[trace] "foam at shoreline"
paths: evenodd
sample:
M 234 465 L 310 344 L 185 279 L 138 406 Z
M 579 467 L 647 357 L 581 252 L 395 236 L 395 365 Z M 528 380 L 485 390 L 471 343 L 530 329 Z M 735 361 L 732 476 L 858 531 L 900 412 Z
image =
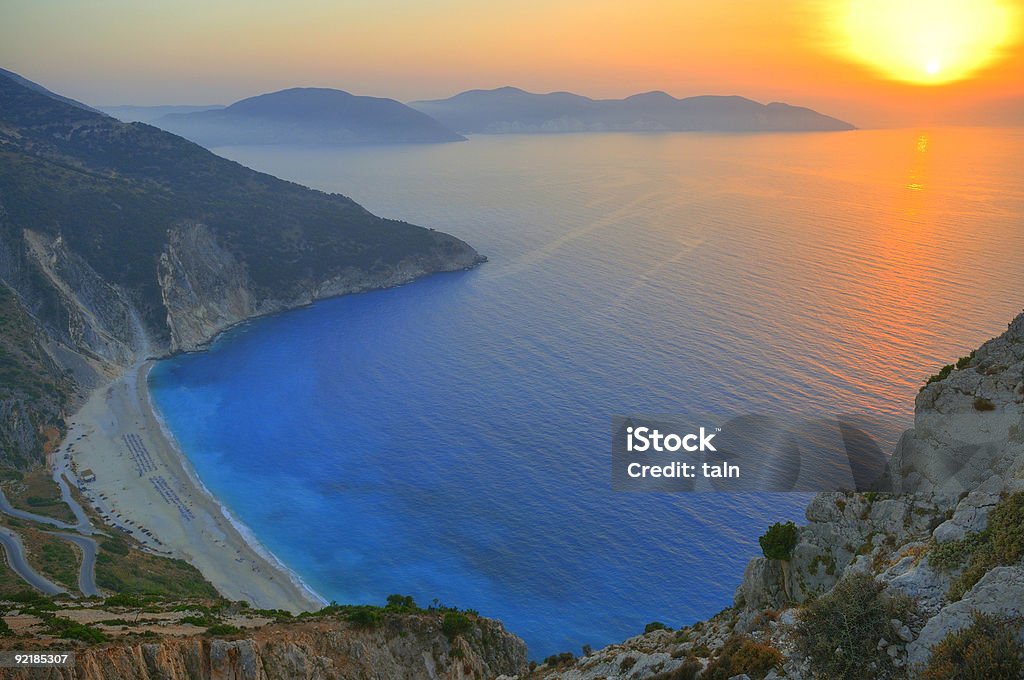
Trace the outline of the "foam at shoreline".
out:
M 79 473 L 78 482 L 89 501 L 109 525 L 127 532 L 153 552 L 181 558 L 196 566 L 223 596 L 236 600 L 247 600 L 253 607 L 297 611 L 318 609 L 326 601 L 258 541 L 254 533 L 230 513 L 202 482 L 150 397 L 147 377 L 154 362 L 144 361 L 127 369 L 110 382 L 96 388 L 73 418 L 62 449 L 70 452 L 75 470 L 91 469 L 96 480 L 83 484 Z M 144 463 L 125 445 L 128 437 L 140 442 Z
M 170 448 L 179 456 L 181 467 L 191 483 L 201 493 L 205 494 L 217 507 L 221 514 L 235 529 L 252 550 L 283 573 L 285 573 L 296 587 L 303 591 L 312 599 L 326 605 L 329 601 L 320 595 L 258 539 L 254 532 L 243 522 L 232 514 L 227 506 L 210 491 L 202 481 L 180 442 L 170 429 L 154 400 L 149 389 L 149 373 L 155 362 L 149 361 L 138 371 L 137 376 L 143 383 L 136 388 L 144 391 L 146 403 L 145 407 L 159 427 L 161 433 Z

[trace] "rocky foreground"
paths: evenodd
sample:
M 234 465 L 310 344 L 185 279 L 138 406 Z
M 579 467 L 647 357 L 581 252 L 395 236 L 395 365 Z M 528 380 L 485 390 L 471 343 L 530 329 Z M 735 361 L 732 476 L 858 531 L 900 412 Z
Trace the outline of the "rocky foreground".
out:
M 534 669 L 528 677 L 555 680 L 730 678 L 1024 678 L 1024 379 L 1024 313 L 1012 322 L 1006 332 L 933 377 L 916 398 L 915 427 L 904 434 L 890 463 L 889 486 L 899 493 L 819 493 L 806 509 L 807 525 L 795 529 L 784 559 L 757 558 L 749 563 L 732 605 L 710 620 L 674 631 L 653 623 L 647 633 L 578 658 L 565 653 Z

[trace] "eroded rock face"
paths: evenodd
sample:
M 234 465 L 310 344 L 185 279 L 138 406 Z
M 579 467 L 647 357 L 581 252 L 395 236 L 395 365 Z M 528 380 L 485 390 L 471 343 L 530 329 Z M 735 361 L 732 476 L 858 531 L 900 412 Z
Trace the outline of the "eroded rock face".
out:
M 961 600 L 947 605 L 928 620 L 915 641 L 908 645 L 908 661 L 913 664 L 922 664 L 928 661 L 931 649 L 947 636 L 971 625 L 974 612 L 1019 619 L 1024 616 L 1024 566 L 997 567 L 988 572 Z
M 361 629 L 337 620 L 269 625 L 237 640 L 167 637 L 155 643 L 115 643 L 78 650 L 74 668 L 44 670 L 24 669 L 12 672 L 12 680 L 44 678 L 86 680 L 330 680 L 372 678 L 376 680 L 476 680 L 526 672 L 526 648 L 521 639 L 505 631 L 499 622 L 481 619 L 471 631 L 449 642 L 440 629 L 440 616 L 423 615 L 387 620 L 373 629 Z
M 233 324 L 260 313 L 252 291 L 253 286 L 246 270 L 228 251 L 219 246 L 208 229 L 200 223 L 188 223 L 169 231 L 167 245 L 159 260 L 158 278 L 163 301 L 167 311 L 167 323 L 170 330 L 172 349 L 194 350 L 218 333 Z
M 1024 331 L 1024 314 L 1012 321 L 1004 334 L 984 344 L 964 367 L 953 371 L 944 379 L 926 386 L 916 398 L 915 428 L 904 435 L 892 459 L 891 470 L 896 488 L 902 491 L 931 494 L 947 505 L 954 505 L 963 494 L 973 491 L 995 474 L 1005 482 L 1024 476 Z

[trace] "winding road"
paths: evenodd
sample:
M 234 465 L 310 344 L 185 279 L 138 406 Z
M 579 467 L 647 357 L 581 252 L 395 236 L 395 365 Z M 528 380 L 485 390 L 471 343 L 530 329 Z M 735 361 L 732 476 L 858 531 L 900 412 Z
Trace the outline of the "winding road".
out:
M 79 572 L 79 589 L 84 596 L 103 596 L 95 582 L 95 564 L 98 547 L 96 541 L 88 536 L 98 533 L 92 525 L 81 506 L 72 496 L 69 486 L 61 468 L 56 466 L 52 477 L 61 489 L 62 499 L 71 509 L 77 520 L 75 525 L 13 507 L 0 489 L 0 512 L 13 517 L 79 533 L 47 532 L 77 545 L 83 554 Z M 68 592 L 38 573 L 25 558 L 23 544 L 15 532 L 0 526 L 0 540 L 6 552 L 8 564 L 18 575 L 35 588 L 49 595 Z
M 91 538 L 74 534 L 52 532 L 53 534 L 78 546 L 81 550 L 83 556 L 79 574 L 79 589 L 86 597 L 99 597 L 103 595 L 97 586 L 95 579 L 95 566 L 97 550 L 97 542 Z
M 7 559 L 7 563 L 14 572 L 33 587 L 47 595 L 66 593 L 63 589 L 39 574 L 30 566 L 25 558 L 23 546 L 19 537 L 13 532 L 0 526 L 0 542 L 3 546 Z

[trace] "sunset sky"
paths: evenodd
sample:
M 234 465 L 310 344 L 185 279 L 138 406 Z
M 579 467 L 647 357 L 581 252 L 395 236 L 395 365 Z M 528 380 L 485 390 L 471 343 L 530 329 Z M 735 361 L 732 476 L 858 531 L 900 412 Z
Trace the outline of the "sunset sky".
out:
M 739 94 L 763 101 L 781 100 L 813 107 L 863 126 L 937 123 L 987 100 L 1024 96 L 1024 50 L 1020 45 L 1024 0 L 892 0 L 888 2 L 685 0 L 518 0 L 514 2 L 376 0 L 370 3 L 332 0 L 179 0 L 171 4 L 132 0 L 5 0 L 0 25 L 0 65 L 63 93 L 93 104 L 229 103 L 243 97 L 292 86 L 325 86 L 402 100 L 444 97 L 466 89 L 514 85 L 533 91 L 569 90 L 593 97 L 618 97 L 659 88 L 674 95 Z

